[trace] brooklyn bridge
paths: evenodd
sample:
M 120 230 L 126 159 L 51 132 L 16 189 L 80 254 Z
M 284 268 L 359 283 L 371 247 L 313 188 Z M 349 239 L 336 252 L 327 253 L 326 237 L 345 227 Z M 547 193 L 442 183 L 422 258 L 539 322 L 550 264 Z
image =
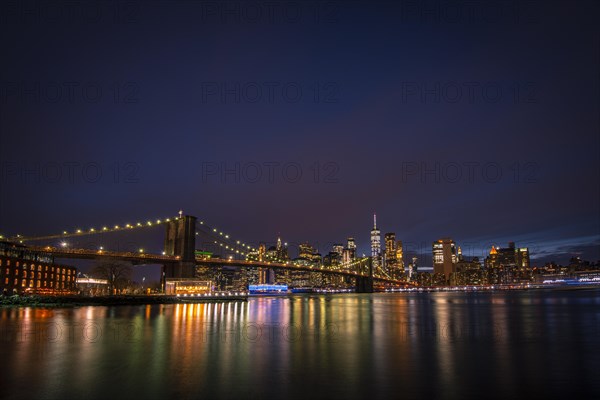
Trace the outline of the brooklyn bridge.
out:
M 354 280 L 356 292 L 363 293 L 373 292 L 374 283 L 380 284 L 408 286 L 412 284 L 388 275 L 382 270 L 374 270 L 371 257 L 357 257 L 351 261 L 330 266 L 322 263 L 308 263 L 295 260 L 280 259 L 261 255 L 253 258 L 248 256 L 257 250 L 247 242 L 233 239 L 228 235 L 200 221 L 194 216 L 180 214 L 171 218 L 151 220 L 130 224 L 106 226 L 84 230 L 80 229 L 42 236 L 26 236 L 18 235 L 8 239 L 26 246 L 33 251 L 43 252 L 56 258 L 65 259 L 119 260 L 128 262 L 138 266 L 152 264 L 163 265 L 163 279 L 194 279 L 197 266 L 212 268 L 220 268 L 225 266 L 264 269 L 313 272 L 345 277 Z M 116 232 L 126 232 L 143 229 L 155 229 L 160 226 L 164 227 L 164 251 L 160 254 L 147 253 L 142 248 L 137 251 L 113 251 L 102 248 L 75 248 L 66 246 L 65 239 L 90 235 L 101 235 Z M 196 238 L 200 235 L 207 238 L 229 255 L 227 257 L 207 255 L 196 250 Z M 60 245 L 55 245 L 58 240 Z

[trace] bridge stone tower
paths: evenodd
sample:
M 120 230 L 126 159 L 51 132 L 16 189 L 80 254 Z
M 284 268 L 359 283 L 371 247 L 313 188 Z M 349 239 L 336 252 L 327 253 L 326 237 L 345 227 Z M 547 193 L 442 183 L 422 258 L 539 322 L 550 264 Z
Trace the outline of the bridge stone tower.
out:
M 187 215 L 170 221 L 166 225 L 166 230 L 164 246 L 164 251 L 167 256 L 180 256 L 180 261 L 175 263 L 168 264 L 163 266 L 163 285 L 166 278 L 193 278 L 195 275 L 195 239 L 196 217 Z
M 368 276 L 364 277 L 356 277 L 356 293 L 373 293 L 373 259 L 369 257 L 368 266 L 367 264 L 368 270 Z

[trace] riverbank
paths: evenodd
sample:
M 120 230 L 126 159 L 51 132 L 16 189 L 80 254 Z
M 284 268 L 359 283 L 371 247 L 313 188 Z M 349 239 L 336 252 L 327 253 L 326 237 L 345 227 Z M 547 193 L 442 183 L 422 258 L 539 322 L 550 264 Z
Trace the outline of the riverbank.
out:
M 163 295 L 146 295 L 138 296 L 134 295 L 128 296 L 121 295 L 113 296 L 97 296 L 93 297 L 83 296 L 40 296 L 34 295 L 20 296 L 17 295 L 0 297 L 0 307 L 67 307 L 90 306 L 107 306 L 130 305 L 174 304 L 189 303 L 221 302 L 226 301 L 247 301 L 247 295 L 234 295 L 203 297 L 182 297 Z

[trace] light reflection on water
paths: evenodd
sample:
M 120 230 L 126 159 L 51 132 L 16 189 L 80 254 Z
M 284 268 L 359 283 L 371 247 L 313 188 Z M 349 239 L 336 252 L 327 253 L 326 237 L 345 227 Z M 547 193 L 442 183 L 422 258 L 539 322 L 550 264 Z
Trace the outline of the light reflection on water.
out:
M 205 396 L 211 398 L 342 398 L 399 396 L 410 398 L 499 398 L 529 396 L 551 398 L 577 394 L 600 394 L 600 384 L 596 378 L 600 363 L 600 296 L 598 291 L 532 292 L 306 295 L 282 297 L 257 297 L 245 302 L 109 307 L 87 307 L 54 309 L 0 308 L 2 377 L 1 398 L 184 398 Z

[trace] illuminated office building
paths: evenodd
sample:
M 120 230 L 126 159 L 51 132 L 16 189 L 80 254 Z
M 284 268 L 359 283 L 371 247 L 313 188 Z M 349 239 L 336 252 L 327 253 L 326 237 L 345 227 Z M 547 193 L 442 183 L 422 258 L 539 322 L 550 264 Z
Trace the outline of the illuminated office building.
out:
M 355 239 L 351 237 L 347 239 L 347 248 L 351 250 L 356 250 L 356 246 Z
M 530 262 L 529 252 L 528 248 L 517 248 L 514 242 L 509 242 L 508 247 L 506 248 L 501 248 L 493 246 L 485 262 L 487 268 L 492 267 L 507 267 L 507 266 L 519 268 L 529 268 Z
M 395 233 L 387 233 L 384 235 L 385 249 L 385 255 L 386 267 L 388 271 L 394 269 L 396 265 L 396 246 Z
M 530 260 L 529 251 L 527 247 L 517 248 L 514 242 L 509 242 L 507 248 L 492 247 L 488 256 L 484 261 L 488 281 L 493 284 L 498 283 L 514 283 L 527 278 L 530 274 Z
M 416 279 L 418 272 L 418 259 L 415 255 L 413 258 L 412 256 L 412 261 L 409 265 L 408 279 L 412 281 Z
M 348 263 L 354 260 L 356 256 L 356 246 L 355 239 L 353 238 L 348 238 L 347 241 L 347 245 L 342 254 L 342 258 L 344 263 Z
M 384 237 L 385 243 L 385 267 L 388 274 L 392 277 L 397 279 L 401 277 L 404 272 L 404 268 L 402 258 L 403 254 L 402 245 L 402 241 L 396 241 L 395 233 L 386 233 Z
M 403 257 L 403 246 L 402 241 L 398 240 L 396 243 L 396 258 L 397 268 L 399 272 L 403 274 L 405 271 Z
M 453 271 L 454 273 L 454 266 L 458 260 L 456 245 L 452 239 L 448 238 L 444 238 L 433 242 L 432 247 L 434 270 L 434 274 L 439 273 L 443 273 L 447 280 Z
M 333 252 L 338 254 L 341 256 L 342 256 L 344 248 L 345 247 L 341 244 L 334 244 L 332 248 L 332 250 Z

